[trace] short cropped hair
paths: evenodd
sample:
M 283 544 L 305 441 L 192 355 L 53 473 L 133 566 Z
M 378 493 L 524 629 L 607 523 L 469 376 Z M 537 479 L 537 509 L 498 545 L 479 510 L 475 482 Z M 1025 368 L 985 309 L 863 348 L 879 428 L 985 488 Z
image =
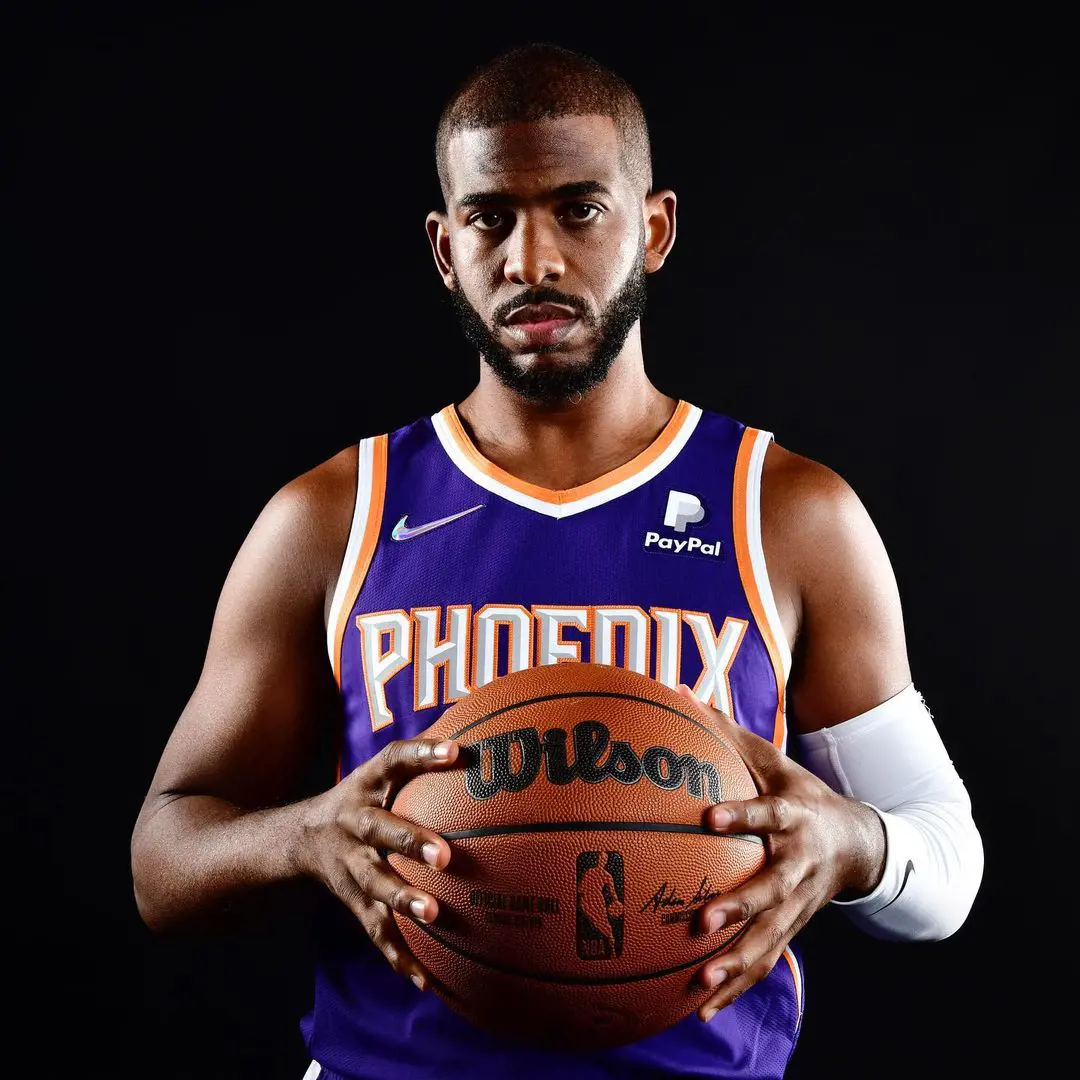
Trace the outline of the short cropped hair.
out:
M 652 189 L 651 149 L 647 124 L 639 99 L 624 79 L 592 58 L 557 45 L 542 42 L 520 46 L 504 52 L 473 71 L 450 98 L 441 113 L 436 136 L 436 161 L 444 198 L 449 194 L 447 152 L 450 139 L 462 129 L 493 127 L 501 123 L 524 122 L 578 115 L 603 115 L 612 118 L 620 138 L 623 165 L 630 177 L 642 185 L 645 193 Z

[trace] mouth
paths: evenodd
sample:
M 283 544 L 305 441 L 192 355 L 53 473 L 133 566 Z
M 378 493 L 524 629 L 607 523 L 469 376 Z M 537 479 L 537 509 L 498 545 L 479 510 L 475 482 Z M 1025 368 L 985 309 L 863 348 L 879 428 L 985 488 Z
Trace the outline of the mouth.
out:
M 542 303 L 524 306 L 514 311 L 505 321 L 505 330 L 519 343 L 526 346 L 551 345 L 562 341 L 577 328 L 581 321 L 580 316 L 571 308 L 562 304 Z

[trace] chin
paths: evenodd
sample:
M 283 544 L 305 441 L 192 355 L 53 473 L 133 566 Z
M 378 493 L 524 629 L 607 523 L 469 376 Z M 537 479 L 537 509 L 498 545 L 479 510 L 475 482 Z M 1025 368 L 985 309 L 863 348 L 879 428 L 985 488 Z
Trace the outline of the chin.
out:
M 520 370 L 553 370 L 576 367 L 588 363 L 590 358 L 589 354 L 580 350 L 565 350 L 558 346 L 545 346 L 531 351 L 517 354 L 513 360 Z

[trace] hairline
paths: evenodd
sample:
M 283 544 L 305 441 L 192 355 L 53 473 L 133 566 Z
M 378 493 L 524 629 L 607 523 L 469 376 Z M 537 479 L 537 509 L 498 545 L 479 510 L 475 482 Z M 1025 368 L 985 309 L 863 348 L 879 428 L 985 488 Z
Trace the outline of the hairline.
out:
M 648 194 L 652 188 L 651 162 L 635 163 L 630 139 L 618 117 L 610 112 L 567 110 L 528 120 L 509 120 L 487 125 L 472 124 L 464 121 L 456 122 L 442 121 L 438 127 L 436 145 L 437 168 L 446 210 L 451 208 L 448 188 L 449 174 L 449 147 L 452 140 L 464 131 L 491 131 L 514 125 L 533 125 L 575 117 L 600 117 L 609 120 L 614 128 L 617 140 L 619 165 L 625 177 L 635 189 L 643 188 L 642 194 Z

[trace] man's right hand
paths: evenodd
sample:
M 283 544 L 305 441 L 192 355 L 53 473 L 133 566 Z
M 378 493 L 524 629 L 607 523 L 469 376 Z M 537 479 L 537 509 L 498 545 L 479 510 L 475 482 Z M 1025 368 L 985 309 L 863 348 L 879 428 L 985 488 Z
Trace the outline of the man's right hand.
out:
M 386 856 L 392 851 L 442 870 L 450 859 L 450 847 L 441 836 L 391 813 L 387 808 L 404 783 L 418 775 L 452 766 L 458 760 L 458 743 L 418 738 L 391 742 L 330 790 L 310 800 L 298 852 L 301 871 L 325 884 L 354 914 L 395 971 L 410 978 L 421 990 L 427 987 L 430 978 L 408 950 L 391 912 L 429 924 L 439 914 L 436 898 L 409 885 L 391 867 Z

